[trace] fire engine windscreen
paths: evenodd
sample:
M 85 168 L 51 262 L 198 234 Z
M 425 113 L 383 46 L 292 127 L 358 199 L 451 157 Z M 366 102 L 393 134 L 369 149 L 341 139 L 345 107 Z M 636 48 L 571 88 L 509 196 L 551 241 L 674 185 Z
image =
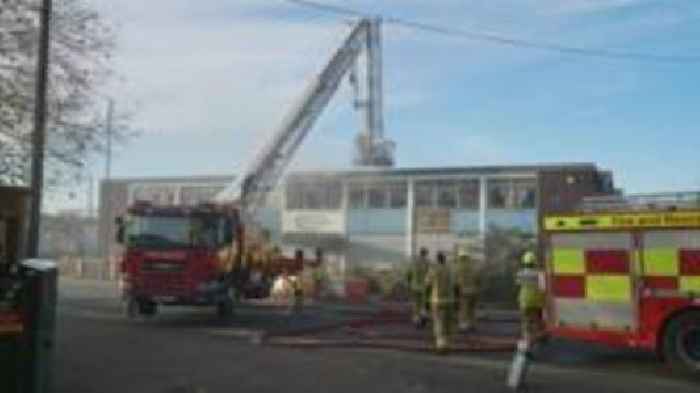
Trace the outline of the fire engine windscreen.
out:
M 131 216 L 127 219 L 126 232 L 127 244 L 132 247 L 165 248 L 200 247 L 213 248 L 229 242 L 234 231 L 231 222 L 217 215 L 204 215 L 200 216 L 175 216 L 171 217 L 163 216 Z

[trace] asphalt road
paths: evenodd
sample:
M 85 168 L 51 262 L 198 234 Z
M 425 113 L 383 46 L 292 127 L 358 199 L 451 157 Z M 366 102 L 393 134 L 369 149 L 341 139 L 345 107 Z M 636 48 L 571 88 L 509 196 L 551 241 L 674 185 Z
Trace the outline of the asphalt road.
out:
M 221 323 L 213 317 L 213 310 L 171 309 L 152 321 L 128 322 L 121 316 L 115 288 L 100 284 L 61 279 L 54 384 L 56 393 L 156 393 L 309 392 L 506 392 L 504 384 L 509 357 L 502 355 L 438 356 L 416 353 L 355 349 L 296 349 L 254 344 L 251 340 L 259 331 L 315 324 L 319 319 L 312 315 L 291 321 L 283 312 L 246 308 L 233 323 Z M 670 376 L 651 356 L 642 353 L 610 351 L 567 343 L 554 344 L 532 368 L 528 378 L 529 392 L 698 392 L 700 383 Z

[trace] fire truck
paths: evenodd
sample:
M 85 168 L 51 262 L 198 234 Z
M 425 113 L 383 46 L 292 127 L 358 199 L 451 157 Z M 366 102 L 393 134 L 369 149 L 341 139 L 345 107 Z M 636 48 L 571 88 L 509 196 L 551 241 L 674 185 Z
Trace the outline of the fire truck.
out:
M 621 347 L 638 348 L 657 352 L 674 370 L 700 374 L 700 200 L 697 193 L 683 197 L 659 195 L 627 198 L 616 197 L 588 198 L 576 213 L 544 216 L 542 236 L 547 278 L 547 324 L 551 335 Z
M 380 25 L 380 19 L 360 19 L 323 69 L 312 81 L 298 102 L 260 152 L 239 182 L 232 184 L 215 198 L 216 203 L 190 207 L 155 205 L 138 201 L 128 208 L 126 216 L 117 219 L 117 242 L 125 246 L 122 258 L 123 290 L 128 315 L 155 315 L 158 305 L 216 305 L 220 316 L 231 315 L 235 299 L 240 296 L 264 296 L 269 289 L 269 280 L 262 280 L 247 258 L 254 252 L 249 245 L 270 246 L 259 240 L 262 230 L 256 219 L 271 190 L 275 188 L 300 145 L 337 90 L 342 80 L 348 75 L 355 88 L 357 109 L 364 112 L 364 132 L 358 139 L 358 165 L 393 165 L 393 143 L 383 137 Z M 285 271 L 294 273 L 303 267 L 303 260 L 280 257 L 268 264 L 266 273 L 274 275 Z M 356 68 L 363 51 L 367 53 L 365 57 L 367 89 L 359 89 Z M 366 96 L 360 97 L 361 90 Z
M 117 242 L 125 246 L 121 265 L 122 277 L 122 290 L 128 316 L 133 318 L 137 315 L 151 316 L 155 314 L 158 304 L 181 305 L 217 305 L 218 315 L 225 316 L 232 314 L 236 287 L 234 266 L 240 266 L 240 254 L 236 251 L 242 248 L 242 231 L 235 210 L 226 210 L 221 207 L 204 205 L 191 207 L 156 206 L 146 202 L 137 202 L 129 208 L 126 216 L 118 218 Z

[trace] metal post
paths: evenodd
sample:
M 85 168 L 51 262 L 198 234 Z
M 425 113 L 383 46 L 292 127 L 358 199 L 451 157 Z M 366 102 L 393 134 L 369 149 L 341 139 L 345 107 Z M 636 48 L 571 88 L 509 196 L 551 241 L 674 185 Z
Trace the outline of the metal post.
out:
M 114 102 L 112 99 L 108 99 L 106 118 L 106 151 L 105 174 L 105 180 L 103 183 L 102 191 L 104 192 L 103 198 L 104 206 L 102 213 L 106 215 L 108 219 L 108 224 L 110 229 L 107 229 L 104 234 L 105 236 L 103 240 L 104 250 L 105 264 L 109 265 L 111 257 L 111 236 L 112 232 L 111 227 L 112 223 L 109 221 L 112 219 L 111 204 L 111 196 L 108 191 L 112 191 L 109 182 L 111 175 L 112 147 L 112 127 L 114 106 Z
M 41 216 L 42 195 L 44 171 L 44 164 L 47 109 L 46 104 L 49 62 L 50 38 L 50 29 L 52 6 L 52 0 L 42 0 L 42 5 L 40 11 L 40 35 L 39 50 L 37 58 L 37 67 L 35 93 L 34 129 L 32 135 L 31 182 L 32 196 L 29 221 L 29 226 L 27 246 L 27 257 L 34 258 L 38 257 L 39 235 Z
M 488 188 L 487 184 L 488 180 L 485 176 L 481 176 L 479 180 L 479 233 L 482 239 L 485 239 L 487 230 L 487 220 L 488 198 Z
M 88 204 L 87 202 L 88 215 L 87 213 L 88 218 L 92 218 L 94 215 L 94 179 L 92 173 L 88 171 L 88 196 Z
M 112 147 L 112 128 L 114 105 L 114 101 L 109 98 L 108 102 L 106 118 L 106 156 L 105 175 L 105 179 L 109 180 L 111 176 Z
M 408 258 L 413 258 L 416 254 L 417 233 L 416 229 L 415 200 L 415 181 L 412 177 L 407 180 L 407 196 L 406 235 L 407 237 L 405 247 L 405 253 Z

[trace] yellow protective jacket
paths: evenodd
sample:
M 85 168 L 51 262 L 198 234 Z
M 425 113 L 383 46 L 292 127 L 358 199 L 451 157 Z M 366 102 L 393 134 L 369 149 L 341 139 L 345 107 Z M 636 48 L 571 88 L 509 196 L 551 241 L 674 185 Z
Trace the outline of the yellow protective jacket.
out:
M 429 270 L 429 266 L 427 261 L 423 259 L 417 258 L 411 262 L 410 268 L 407 277 L 409 286 L 412 291 L 421 291 L 425 290 L 426 277 Z
M 523 268 L 516 274 L 516 284 L 519 285 L 518 303 L 521 310 L 525 310 L 535 308 L 540 308 L 544 307 L 544 293 L 539 284 L 540 278 L 542 271 L 535 268 Z
M 455 288 L 456 288 L 453 274 L 447 264 L 434 264 L 429 270 L 426 277 L 425 284 L 430 287 L 430 301 L 434 304 L 441 304 L 454 303 Z
M 465 295 L 469 296 L 477 294 L 479 290 L 479 274 L 477 269 L 474 265 L 474 261 L 468 256 L 462 256 L 457 258 L 456 263 L 456 284 L 459 290 L 460 295 L 465 296 Z

